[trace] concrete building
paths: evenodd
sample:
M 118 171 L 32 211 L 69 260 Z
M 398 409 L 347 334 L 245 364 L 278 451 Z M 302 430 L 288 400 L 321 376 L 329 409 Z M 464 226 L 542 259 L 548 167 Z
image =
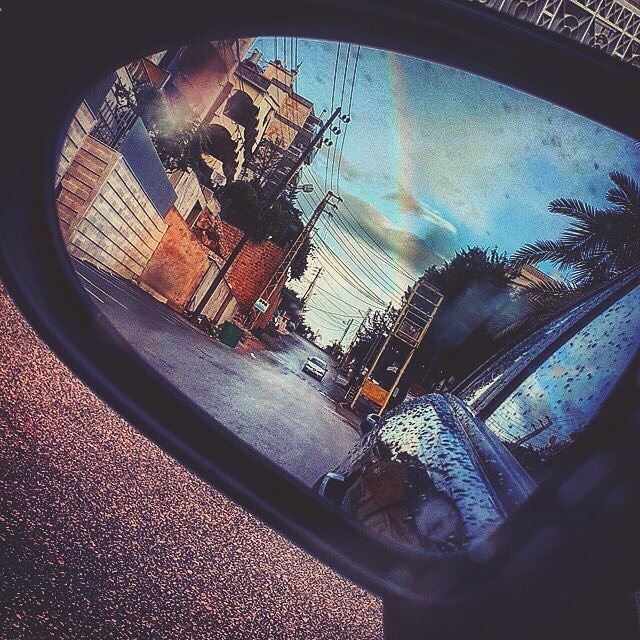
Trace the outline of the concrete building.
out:
M 211 215 L 219 212 L 219 206 L 209 191 L 202 188 L 189 172 L 172 175 L 169 180 L 141 119 L 134 119 L 128 131 L 121 127 L 122 121 L 111 127 L 102 120 L 103 127 L 96 132 L 96 125 L 111 107 L 104 108 L 111 90 L 107 82 L 101 90 L 92 92 L 78 110 L 65 138 L 57 171 L 57 207 L 61 233 L 69 253 L 77 259 L 91 263 L 103 271 L 128 279 L 161 301 L 178 310 L 186 309 L 207 278 L 213 279 L 219 268 L 215 257 L 199 240 L 191 229 L 199 210 Z M 220 287 L 225 300 L 212 300 L 204 311 L 207 316 L 224 320 L 234 313 L 238 306 L 226 281 Z
M 212 182 L 217 185 L 243 177 L 257 177 L 267 190 L 285 173 L 299 157 L 320 122 L 313 112 L 313 104 L 295 92 L 292 87 L 297 71 L 286 69 L 278 59 L 261 66 L 261 53 L 257 50 L 243 60 L 252 42 L 250 38 L 231 42 L 217 41 L 192 45 L 140 60 L 127 68 L 137 83 L 149 83 L 163 92 L 177 117 L 187 115 L 208 125 L 209 151 L 204 158 L 212 173 Z
M 304 151 L 320 121 L 313 113 L 313 104 L 292 90 L 296 73 L 276 60 L 261 66 L 259 51 L 243 60 L 252 39 L 229 42 L 206 42 L 147 57 L 111 74 L 92 89 L 76 115 L 66 139 L 58 169 L 58 207 L 62 232 L 70 254 L 132 281 L 162 301 L 179 310 L 195 308 L 241 235 L 241 231 L 220 218 L 220 204 L 191 169 L 167 173 L 133 101 L 120 99 L 127 92 L 134 95 L 145 87 L 151 87 L 178 122 L 202 122 L 209 136 L 208 154 L 202 156 L 212 172 L 212 183 L 222 184 L 240 177 L 255 178 L 266 192 L 273 187 Z M 204 312 L 217 322 L 250 310 L 286 251 L 272 242 L 248 243 Z M 263 314 L 261 326 L 270 320 L 270 314 Z M 153 130 L 153 119 L 146 124 Z
M 262 71 L 258 65 L 259 59 L 255 51 L 251 58 L 243 63 L 239 68 L 239 73 L 260 73 L 269 83 L 269 93 L 278 105 L 251 157 L 246 164 L 246 175 L 251 179 L 255 179 L 266 194 L 274 188 L 300 157 L 311 140 L 317 128 L 321 123 L 320 119 L 315 115 L 312 103 L 294 91 L 293 85 L 297 70 L 289 70 L 278 60 L 270 61 Z M 314 150 L 305 164 L 310 164 L 316 154 Z

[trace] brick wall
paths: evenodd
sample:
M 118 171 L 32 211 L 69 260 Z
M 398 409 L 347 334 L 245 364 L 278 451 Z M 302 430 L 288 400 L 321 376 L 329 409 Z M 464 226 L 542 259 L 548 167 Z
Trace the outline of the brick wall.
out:
M 251 309 L 285 254 L 284 250 L 271 242 L 256 243 L 249 241 L 230 269 L 226 277 L 241 310 L 245 312 Z M 199 226 L 207 227 L 208 235 L 204 235 L 204 229 L 200 229 L 201 237 L 208 247 L 223 259 L 227 258 L 242 236 L 242 231 L 233 225 L 219 218 L 210 220 L 206 217 L 199 221 Z M 268 312 L 262 315 L 257 325 L 263 327 L 271 318 L 279 302 L 279 294 L 274 300 Z
M 140 278 L 141 282 L 166 298 L 169 305 L 175 308 L 184 309 L 199 285 L 210 264 L 205 249 L 190 230 L 179 211 L 173 206 L 163 220 L 169 225 L 163 237 L 147 264 Z

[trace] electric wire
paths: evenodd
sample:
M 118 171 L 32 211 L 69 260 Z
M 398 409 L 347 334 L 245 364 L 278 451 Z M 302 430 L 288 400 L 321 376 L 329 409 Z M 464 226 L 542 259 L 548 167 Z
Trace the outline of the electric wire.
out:
M 415 277 L 403 268 L 379 243 L 362 224 L 351 210 L 347 203 L 343 200 L 341 206 L 344 206 L 357 227 L 370 239 L 369 243 L 359 232 L 354 229 L 354 232 L 361 237 L 363 241 L 367 244 L 373 243 L 373 248 L 379 252 L 379 257 L 386 263 L 400 274 L 407 278 L 411 282 L 415 281 Z M 323 189 L 315 175 L 309 168 L 303 167 L 304 174 L 313 181 L 320 190 Z
M 415 281 L 415 277 L 403 267 L 380 245 L 378 240 L 361 224 L 346 202 L 342 203 L 346 210 L 354 221 L 362 230 L 365 234 L 378 249 L 385 256 L 394 264 L 398 271 L 408 277 L 412 282 Z
M 364 295 L 368 295 L 373 300 L 379 303 L 385 303 L 382 297 L 374 290 L 370 287 L 351 269 L 343 261 L 336 253 L 334 249 L 329 246 L 322 238 L 317 237 L 330 253 L 334 255 L 339 265 L 338 269 L 343 277 L 350 281 L 357 290 Z M 309 204 L 314 205 L 307 195 L 303 193 L 303 195 Z M 335 237 L 325 224 L 328 233 L 335 239 Z M 363 271 L 366 278 L 368 274 Z
M 345 87 L 351 49 L 351 44 L 348 44 L 342 80 L 341 96 L 339 104 L 342 108 L 344 101 Z M 336 133 L 336 143 L 333 149 L 333 154 L 331 166 L 330 185 L 331 190 L 334 188 L 334 173 L 339 143 L 338 138 L 338 133 Z
M 333 217 L 329 223 L 334 225 L 336 230 L 344 240 L 362 260 L 364 264 L 372 268 L 371 277 L 375 276 L 376 282 L 395 296 L 399 293 L 400 295 L 404 295 L 404 289 L 400 286 L 372 260 L 371 256 L 367 254 L 363 248 L 358 245 L 353 238 L 353 235 L 347 226 L 344 222 L 338 208 L 335 212 Z M 394 289 L 397 293 L 392 293 Z
M 333 297 L 329 297 L 325 292 L 325 290 L 317 290 L 318 297 L 316 299 L 316 290 L 313 297 L 317 300 L 319 298 L 322 304 L 329 304 L 335 312 L 343 313 L 346 315 L 351 315 L 355 311 L 362 314 L 362 310 L 361 308 L 347 303 L 340 299 L 340 303 L 350 308 L 346 308 L 337 303 Z
M 341 249 L 340 256 L 336 250 L 332 248 L 332 251 L 345 265 L 347 258 L 354 267 L 350 270 L 356 275 L 355 268 L 360 273 L 361 277 L 369 281 L 373 287 L 372 291 L 375 292 L 378 287 L 380 292 L 389 296 L 394 300 L 399 294 L 389 289 L 385 282 L 376 276 L 371 269 L 371 264 L 360 260 L 358 256 L 350 254 L 345 246 L 342 245 L 346 243 L 344 235 L 338 228 L 334 226 L 334 221 L 323 220 L 323 222 L 329 234 L 336 244 Z
M 323 223 L 328 232 L 342 250 L 348 255 L 345 249 L 345 244 L 349 246 L 358 259 L 352 263 L 357 266 L 358 270 L 376 286 L 393 297 L 404 296 L 404 290 L 399 286 L 386 274 L 375 263 L 352 238 L 346 226 L 342 228 L 338 226 L 338 221 L 343 222 L 339 218 L 339 211 L 336 209 L 334 213 L 328 218 L 324 218 Z M 371 271 L 366 270 L 362 265 L 365 264 Z
M 361 316 L 345 315 L 346 314 L 335 313 L 321 308 L 308 305 L 304 308 L 314 311 L 325 314 L 329 316 L 337 318 L 352 319 L 361 319 Z
M 336 82 L 339 64 L 339 60 L 341 43 L 338 41 L 336 48 L 336 56 L 334 64 L 334 68 L 332 88 L 330 113 L 333 113 L 335 106 L 335 96 Z M 325 171 L 324 191 L 327 191 L 328 184 L 330 156 L 331 154 L 330 149 L 327 152 Z M 329 132 L 329 138 L 331 141 L 331 132 Z
M 345 123 L 339 156 L 336 183 L 336 190 L 340 195 L 340 185 L 341 167 L 346 136 L 352 116 L 352 107 L 355 83 L 361 47 L 358 44 L 356 51 L 355 59 L 351 84 L 347 113 L 348 119 Z
M 351 308 L 358 311 L 362 311 L 361 308 L 351 304 L 346 301 L 335 294 L 323 288 L 319 285 L 317 285 L 316 289 L 327 297 L 327 301 L 332 301 L 332 299 L 339 300 L 341 304 Z M 364 304 L 369 304 L 368 302 Z

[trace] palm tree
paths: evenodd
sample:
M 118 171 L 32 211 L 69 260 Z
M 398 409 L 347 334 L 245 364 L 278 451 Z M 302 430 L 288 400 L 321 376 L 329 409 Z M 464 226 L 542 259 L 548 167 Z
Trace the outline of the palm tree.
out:
M 541 240 L 524 246 L 514 254 L 512 261 L 513 267 L 521 267 L 526 264 L 537 264 L 547 261 L 563 270 L 570 272 L 572 283 L 580 287 L 589 287 L 602 283 L 628 268 L 640 264 L 640 185 L 634 179 L 619 172 L 611 172 L 609 176 L 614 185 L 605 195 L 610 207 L 599 209 L 579 200 L 563 198 L 551 201 L 548 211 L 569 217 L 573 220 L 557 240 Z
M 518 298 L 519 306 L 519 313 L 514 314 L 513 321 L 500 328 L 495 335 L 496 339 L 511 342 L 525 335 L 545 323 L 551 317 L 561 312 L 579 300 L 584 292 L 582 288 L 573 283 L 556 279 L 540 281 L 530 284 L 521 292 Z

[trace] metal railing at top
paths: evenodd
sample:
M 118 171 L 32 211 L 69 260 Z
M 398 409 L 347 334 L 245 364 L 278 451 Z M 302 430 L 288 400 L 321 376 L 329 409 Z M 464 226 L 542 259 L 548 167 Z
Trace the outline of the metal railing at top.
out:
M 483 4 L 488 7 L 561 34 L 640 68 L 640 3 L 635 0 L 471 0 Z

